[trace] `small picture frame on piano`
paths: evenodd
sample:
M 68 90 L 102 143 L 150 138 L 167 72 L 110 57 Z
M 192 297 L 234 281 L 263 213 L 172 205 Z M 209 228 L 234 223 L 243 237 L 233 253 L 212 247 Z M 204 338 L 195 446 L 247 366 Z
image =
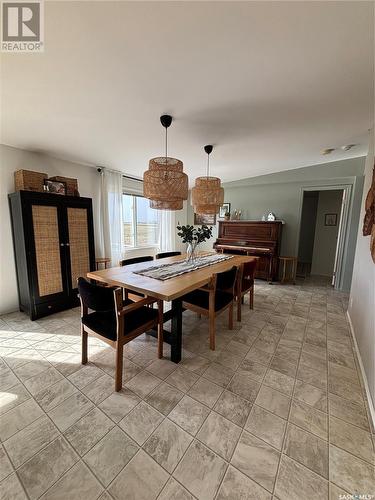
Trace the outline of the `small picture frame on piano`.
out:
M 230 213 L 231 204 L 229 203 L 225 203 L 220 207 L 219 214 L 219 218 L 225 218 L 226 214 Z

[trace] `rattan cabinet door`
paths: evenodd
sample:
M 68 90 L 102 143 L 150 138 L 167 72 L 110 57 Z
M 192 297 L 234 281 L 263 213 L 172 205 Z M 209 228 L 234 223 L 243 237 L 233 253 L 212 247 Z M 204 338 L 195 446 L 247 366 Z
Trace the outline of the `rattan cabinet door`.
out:
M 67 220 L 69 244 L 70 256 L 70 266 L 71 288 L 74 289 L 77 287 L 77 279 L 80 277 L 85 277 L 90 270 L 90 254 L 89 219 L 89 214 L 86 207 L 67 207 Z
M 31 210 L 35 252 L 36 274 L 37 281 L 35 292 L 36 297 L 43 300 L 52 296 L 58 295 L 64 292 L 64 282 L 61 263 L 61 248 L 59 222 L 59 207 L 50 205 L 38 204 L 31 204 Z

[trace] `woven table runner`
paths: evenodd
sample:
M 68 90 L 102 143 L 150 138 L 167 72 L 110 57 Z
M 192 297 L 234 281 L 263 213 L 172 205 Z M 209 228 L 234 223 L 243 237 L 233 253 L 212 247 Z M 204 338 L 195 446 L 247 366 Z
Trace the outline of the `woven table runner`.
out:
M 216 264 L 217 263 L 227 260 L 233 257 L 232 255 L 223 255 L 212 254 L 204 256 L 198 257 L 192 262 L 188 263 L 184 260 L 181 260 L 166 264 L 159 264 L 132 272 L 137 274 L 160 280 L 164 281 L 183 274 Z

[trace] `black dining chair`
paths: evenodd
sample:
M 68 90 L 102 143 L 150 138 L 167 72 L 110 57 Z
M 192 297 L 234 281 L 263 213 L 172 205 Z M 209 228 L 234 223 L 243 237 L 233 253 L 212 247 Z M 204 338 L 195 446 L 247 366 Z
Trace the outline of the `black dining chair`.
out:
M 151 261 L 153 260 L 153 256 L 147 255 L 149 256 L 144 256 L 131 258 L 120 260 L 119 264 L 121 267 L 124 266 L 135 264 L 143 262 Z
M 162 301 L 151 298 L 144 298 L 136 302 L 123 299 L 121 288 L 106 288 L 90 283 L 82 277 L 77 279 L 81 308 L 82 365 L 88 362 L 88 334 L 96 336 L 115 349 L 115 391 L 120 391 L 122 387 L 123 353 L 124 345 L 145 332 L 157 326 L 158 338 L 158 357 L 162 359 L 163 353 L 163 306 Z M 146 306 L 158 302 L 158 308 L 154 309 Z
M 229 308 L 229 318 L 228 328 L 233 330 L 233 309 L 236 292 L 236 283 L 238 272 L 238 268 L 234 265 L 230 270 L 214 274 L 207 286 L 193 291 L 187 294 L 182 297 L 182 304 L 183 308 L 191 310 L 201 315 L 209 316 L 209 335 L 210 349 L 215 351 L 215 344 L 216 328 L 215 324 L 216 316 Z
M 169 252 L 164 252 L 156 254 L 155 259 L 160 259 L 170 257 L 182 255 L 180 251 L 171 251 Z
M 154 260 L 153 256 L 147 255 L 149 256 L 144 256 L 125 259 L 121 260 L 119 263 L 121 267 L 139 263 L 146 262 Z M 145 296 L 141 293 L 135 291 L 131 291 L 130 293 L 131 298 L 135 299 L 133 300 L 138 300 L 138 297 L 143 297 Z

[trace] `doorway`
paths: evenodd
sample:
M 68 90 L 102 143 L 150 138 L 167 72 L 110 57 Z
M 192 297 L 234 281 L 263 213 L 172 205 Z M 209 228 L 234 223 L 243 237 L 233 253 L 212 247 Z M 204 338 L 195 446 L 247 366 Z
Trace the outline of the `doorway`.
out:
M 341 251 L 343 231 L 343 218 L 345 195 L 345 189 L 304 190 L 303 193 L 298 252 L 298 261 L 297 274 L 301 277 L 307 277 L 311 276 L 318 277 L 334 286 L 338 284 L 339 267 L 341 263 Z

